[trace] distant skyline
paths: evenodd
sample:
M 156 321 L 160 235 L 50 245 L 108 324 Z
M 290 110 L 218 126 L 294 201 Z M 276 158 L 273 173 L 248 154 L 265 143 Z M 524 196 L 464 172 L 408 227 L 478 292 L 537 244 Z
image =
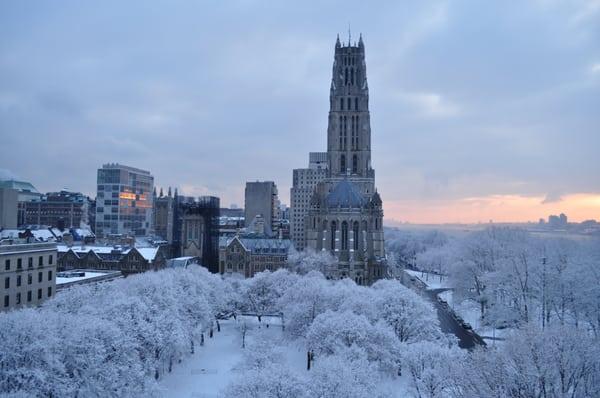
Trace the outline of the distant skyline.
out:
M 357 1 L 274 3 L 245 0 L 226 2 L 180 1 L 127 2 L 107 1 L 92 3 L 42 0 L 34 3 L 6 1 L 0 4 L 0 177 L 13 176 L 31 183 L 43 193 L 67 188 L 95 197 L 96 171 L 104 163 L 117 162 L 151 171 L 157 188 L 174 186 L 184 195 L 218 195 L 223 206 L 233 203 L 243 206 L 245 181 L 275 180 L 282 202 L 288 203 L 293 169 L 307 166 L 309 151 L 325 151 L 329 92 L 335 38 L 347 41 L 349 22 L 353 42 L 362 33 L 366 48 L 371 114 L 373 163 L 387 221 L 425 223 L 526 222 L 565 212 L 573 222 L 600 217 L 600 0 L 497 2 L 440 1 L 368 3 Z

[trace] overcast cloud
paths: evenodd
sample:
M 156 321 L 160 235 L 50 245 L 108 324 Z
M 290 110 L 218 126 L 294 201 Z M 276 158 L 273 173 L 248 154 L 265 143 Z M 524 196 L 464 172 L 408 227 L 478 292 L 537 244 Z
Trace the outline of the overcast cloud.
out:
M 574 194 L 600 194 L 600 0 L 540 1 L 511 2 L 445 1 L 394 2 L 336 1 L 317 2 L 199 1 L 35 1 L 2 1 L 0 5 L 0 170 L 33 183 L 41 192 L 66 188 L 95 195 L 96 169 L 105 162 L 119 162 L 152 171 L 157 186 L 178 186 L 185 194 L 218 194 L 224 205 L 243 204 L 244 183 L 248 180 L 275 180 L 284 202 L 288 202 L 293 168 L 306 167 L 309 151 L 325 151 L 329 88 L 336 33 L 345 41 L 350 22 L 354 41 L 362 31 L 366 47 L 372 129 L 373 163 L 384 202 L 410 201 L 423 204 L 502 195 L 540 197 L 540 202 L 554 203 Z M 397 219 L 411 219 L 410 215 L 392 214 Z

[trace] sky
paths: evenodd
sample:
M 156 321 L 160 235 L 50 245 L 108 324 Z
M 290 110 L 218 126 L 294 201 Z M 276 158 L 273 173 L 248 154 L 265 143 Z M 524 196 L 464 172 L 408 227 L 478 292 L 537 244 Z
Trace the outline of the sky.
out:
M 251 1 L 44 1 L 28 2 L 9 0 L 0 2 L 0 177 L 13 176 L 33 183 L 42 193 L 66 188 L 95 196 L 96 170 L 104 163 L 117 162 L 151 171 L 158 187 L 176 186 L 184 195 L 219 195 L 222 205 L 242 205 L 245 181 L 275 180 L 283 203 L 288 203 L 293 169 L 307 167 L 309 151 L 325 151 L 330 81 L 336 35 L 347 42 L 349 25 L 353 42 L 361 32 L 366 46 L 372 134 L 372 160 L 388 223 L 509 222 L 529 221 L 564 211 L 571 220 L 600 219 L 600 0 L 474 1 L 307 1 L 299 2 Z

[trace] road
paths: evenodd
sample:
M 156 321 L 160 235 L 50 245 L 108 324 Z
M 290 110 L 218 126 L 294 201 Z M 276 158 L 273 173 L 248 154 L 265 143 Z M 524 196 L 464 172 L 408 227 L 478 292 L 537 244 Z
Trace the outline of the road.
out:
M 447 289 L 439 289 L 427 290 L 425 285 L 417 279 L 406 274 L 400 280 L 404 285 L 412 289 L 429 300 L 436 310 L 442 332 L 454 334 L 458 339 L 458 344 L 460 348 L 467 349 L 471 349 L 477 346 L 485 346 L 486 344 L 482 338 L 473 331 L 465 329 L 456 319 L 453 312 L 450 308 L 443 306 L 438 299 L 438 295 Z

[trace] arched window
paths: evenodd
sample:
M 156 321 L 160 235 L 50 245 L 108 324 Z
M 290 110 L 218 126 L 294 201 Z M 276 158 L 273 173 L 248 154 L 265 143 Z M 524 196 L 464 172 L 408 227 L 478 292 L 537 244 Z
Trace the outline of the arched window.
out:
M 344 154 L 342 154 L 340 160 L 340 170 L 343 174 L 346 170 L 346 158 Z
M 375 218 L 375 230 L 378 230 L 378 218 Z
M 341 249 L 344 250 L 348 250 L 348 223 L 344 220 L 341 225 Z
M 313 217 L 313 227 L 312 227 L 314 231 L 316 228 L 316 219 L 317 218 Z
M 355 110 L 358 111 L 358 97 L 355 97 Z
M 340 128 L 339 133 L 339 147 L 341 151 L 343 148 L 343 118 L 341 115 L 339 118 L 339 124 Z
M 358 221 L 354 221 L 353 226 L 353 239 L 354 239 L 353 244 L 353 248 L 356 252 L 358 249 L 359 243 L 359 223 Z
M 347 145 L 347 116 L 343 116 L 343 142 L 342 149 L 345 150 Z
M 348 68 L 345 68 L 345 85 L 348 85 Z
M 354 85 L 354 68 L 352 68 L 351 71 L 351 85 Z
M 355 175 L 358 171 L 358 158 L 356 154 L 353 155 L 352 164 L 352 171 Z
M 340 98 L 340 109 L 343 110 L 344 110 L 344 98 L 342 98 L 344 97 Z
M 331 250 L 335 250 L 335 242 L 337 226 L 335 221 L 332 221 L 331 224 L 331 240 L 330 244 Z

